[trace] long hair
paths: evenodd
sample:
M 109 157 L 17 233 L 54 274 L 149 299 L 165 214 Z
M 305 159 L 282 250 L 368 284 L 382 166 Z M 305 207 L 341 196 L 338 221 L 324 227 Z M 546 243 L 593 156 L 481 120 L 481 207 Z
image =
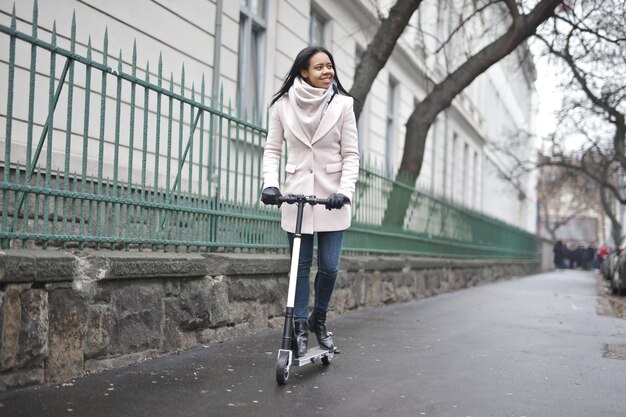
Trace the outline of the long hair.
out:
M 339 93 L 349 96 L 350 95 L 341 84 L 338 77 L 337 70 L 332 54 L 326 49 L 320 46 L 309 46 L 300 51 L 296 57 L 290 70 L 285 77 L 282 86 L 274 96 L 270 104 L 270 107 L 285 94 L 289 91 L 295 81 L 296 77 L 300 77 L 300 70 L 308 70 L 309 61 L 311 57 L 317 53 L 325 53 L 329 58 L 335 72 L 334 77 L 334 83 Z

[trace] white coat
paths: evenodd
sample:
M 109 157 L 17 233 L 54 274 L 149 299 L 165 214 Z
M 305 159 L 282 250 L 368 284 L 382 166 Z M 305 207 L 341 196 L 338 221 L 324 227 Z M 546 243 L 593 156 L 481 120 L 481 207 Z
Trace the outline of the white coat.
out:
M 277 100 L 272 107 L 263 158 L 263 170 L 264 188 L 277 187 L 283 195 L 290 194 L 314 195 L 320 198 L 326 198 L 334 193 L 345 194 L 352 202 L 359 171 L 359 156 L 357 130 L 352 97 L 337 94 L 329 104 L 311 140 L 305 135 L 296 118 L 293 108 L 286 95 Z M 351 205 L 345 205 L 339 210 L 328 210 L 322 205 L 311 206 L 306 204 L 303 215 L 302 234 L 311 234 L 317 232 L 345 230 L 351 225 Z M 281 209 L 281 228 L 294 234 L 297 210 L 296 205 L 282 204 Z M 279 184 L 279 171 L 284 139 L 287 145 L 287 161 L 284 167 L 285 173 L 285 184 Z

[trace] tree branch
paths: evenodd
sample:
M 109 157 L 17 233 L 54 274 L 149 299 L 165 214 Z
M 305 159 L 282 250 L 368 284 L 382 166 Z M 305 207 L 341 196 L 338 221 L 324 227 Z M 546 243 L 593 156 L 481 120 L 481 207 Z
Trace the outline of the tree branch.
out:
M 423 0 L 398 0 L 390 10 L 388 17 L 383 20 L 374 37 L 365 50 L 355 71 L 355 78 L 350 93 L 356 100 L 354 107 L 355 115 L 358 121 L 365 100 L 377 75 L 384 66 L 413 14 L 419 7 Z
M 438 48 L 435 49 L 433 53 L 436 54 L 442 51 L 445 46 L 449 43 L 456 33 L 458 33 L 464 26 L 467 23 L 477 15 L 481 13 L 493 4 L 501 2 L 503 0 L 491 0 L 482 6 L 474 10 L 475 11 L 465 18 L 462 18 L 459 24 L 449 35 L 441 44 Z

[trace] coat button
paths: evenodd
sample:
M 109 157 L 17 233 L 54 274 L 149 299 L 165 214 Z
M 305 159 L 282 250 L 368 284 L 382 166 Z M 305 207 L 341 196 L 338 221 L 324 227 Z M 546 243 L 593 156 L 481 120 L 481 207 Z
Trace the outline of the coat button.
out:
M 309 173 L 310 172 L 312 175 L 313 173 L 313 169 L 310 169 Z

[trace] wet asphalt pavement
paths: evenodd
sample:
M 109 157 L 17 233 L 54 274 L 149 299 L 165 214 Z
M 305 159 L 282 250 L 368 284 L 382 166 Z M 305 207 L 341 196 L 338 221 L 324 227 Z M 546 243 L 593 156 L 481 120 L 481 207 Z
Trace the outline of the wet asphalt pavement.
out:
M 315 364 L 293 369 L 286 386 L 277 386 L 275 379 L 275 359 L 281 336 L 280 331 L 274 330 L 205 348 L 199 347 L 181 353 L 75 380 L 69 384 L 29 388 L 0 394 L 0 417 L 40 416 L 150 416 L 154 417 L 273 416 L 410 417 L 414 416 L 477 417 L 538 416 L 551 417 L 626 416 L 626 359 L 604 358 L 607 345 L 617 349 L 626 344 L 626 321 L 597 313 L 599 306 L 596 277 L 594 272 L 568 271 L 548 273 L 478 287 L 407 303 L 349 313 L 329 320 L 329 325 L 342 352 L 327 366 Z

